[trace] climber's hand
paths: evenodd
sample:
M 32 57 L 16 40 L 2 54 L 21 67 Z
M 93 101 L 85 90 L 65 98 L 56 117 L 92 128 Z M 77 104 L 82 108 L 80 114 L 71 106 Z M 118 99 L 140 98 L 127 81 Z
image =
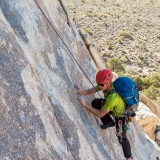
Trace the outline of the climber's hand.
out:
M 74 87 L 79 94 L 82 94 L 82 91 L 79 86 L 75 85 L 74 86 Z
M 74 85 L 74 87 L 77 91 L 78 90 L 80 89 L 78 85 Z
M 85 107 L 87 106 L 87 103 L 85 99 L 80 95 L 78 95 L 78 99 L 81 104 Z

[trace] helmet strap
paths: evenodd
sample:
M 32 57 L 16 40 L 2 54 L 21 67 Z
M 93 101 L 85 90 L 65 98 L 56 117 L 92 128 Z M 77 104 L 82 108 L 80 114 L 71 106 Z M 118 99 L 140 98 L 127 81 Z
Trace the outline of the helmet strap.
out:
M 108 91 L 110 88 L 112 82 L 108 82 L 107 84 L 106 82 L 106 87 L 105 91 Z

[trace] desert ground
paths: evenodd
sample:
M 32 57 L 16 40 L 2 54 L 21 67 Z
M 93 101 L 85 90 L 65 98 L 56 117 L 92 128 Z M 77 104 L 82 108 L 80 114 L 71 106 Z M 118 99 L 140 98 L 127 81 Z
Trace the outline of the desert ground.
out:
M 124 65 L 127 73 L 132 75 L 137 74 L 141 75 L 153 73 L 160 70 L 160 0 L 65 0 L 63 2 L 69 14 L 74 21 L 77 27 L 82 29 L 92 37 L 92 41 L 97 46 L 98 52 L 105 62 L 111 58 L 118 58 Z

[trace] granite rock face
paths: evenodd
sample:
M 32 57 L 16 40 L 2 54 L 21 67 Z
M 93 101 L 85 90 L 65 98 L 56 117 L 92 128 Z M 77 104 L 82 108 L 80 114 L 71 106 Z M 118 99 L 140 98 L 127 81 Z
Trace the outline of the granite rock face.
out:
M 37 6 L 34 0 L 29 0 L 25 1 L 19 0 L 1 0 L 0 7 L 0 160 L 80 160 L 124 160 L 121 146 L 118 143 L 115 133 L 115 129 L 111 128 L 107 130 L 101 130 L 99 125 L 101 121 L 83 108 L 77 101 L 77 95 L 74 89 L 74 84 L 87 88 L 92 87 L 91 85 L 72 56 L 66 48 L 66 46 L 70 49 L 76 59 L 92 82 L 95 84 L 94 76 L 96 72 L 96 68 L 76 28 L 66 13 L 59 0 L 38 0 L 37 2 L 40 6 L 56 30 L 64 41 L 66 45 L 64 45 L 45 17 Z M 130 129 L 128 136 L 131 143 L 134 160 L 153 160 L 160 156 L 160 151 L 158 146 L 146 136 L 138 124 L 135 122 L 130 124 Z M 88 102 L 99 95 L 86 96 Z

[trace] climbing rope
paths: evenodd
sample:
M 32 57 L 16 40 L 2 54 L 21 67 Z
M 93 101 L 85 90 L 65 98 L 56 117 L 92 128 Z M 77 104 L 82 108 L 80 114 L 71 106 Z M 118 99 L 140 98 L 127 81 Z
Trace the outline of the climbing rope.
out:
M 49 24 L 50 24 L 52 28 L 60 39 L 70 54 L 77 64 L 81 70 L 82 72 L 86 77 L 92 85 L 94 87 L 95 89 L 95 87 L 91 81 L 88 77 L 87 75 L 82 68 L 76 59 L 73 55 L 69 48 L 68 48 L 66 44 L 61 37 L 57 31 L 48 18 L 39 5 L 36 0 L 33 1 L 35 2 L 37 6 L 40 10 L 44 16 L 47 20 Z M 101 98 L 102 98 L 100 94 L 97 92 Z

